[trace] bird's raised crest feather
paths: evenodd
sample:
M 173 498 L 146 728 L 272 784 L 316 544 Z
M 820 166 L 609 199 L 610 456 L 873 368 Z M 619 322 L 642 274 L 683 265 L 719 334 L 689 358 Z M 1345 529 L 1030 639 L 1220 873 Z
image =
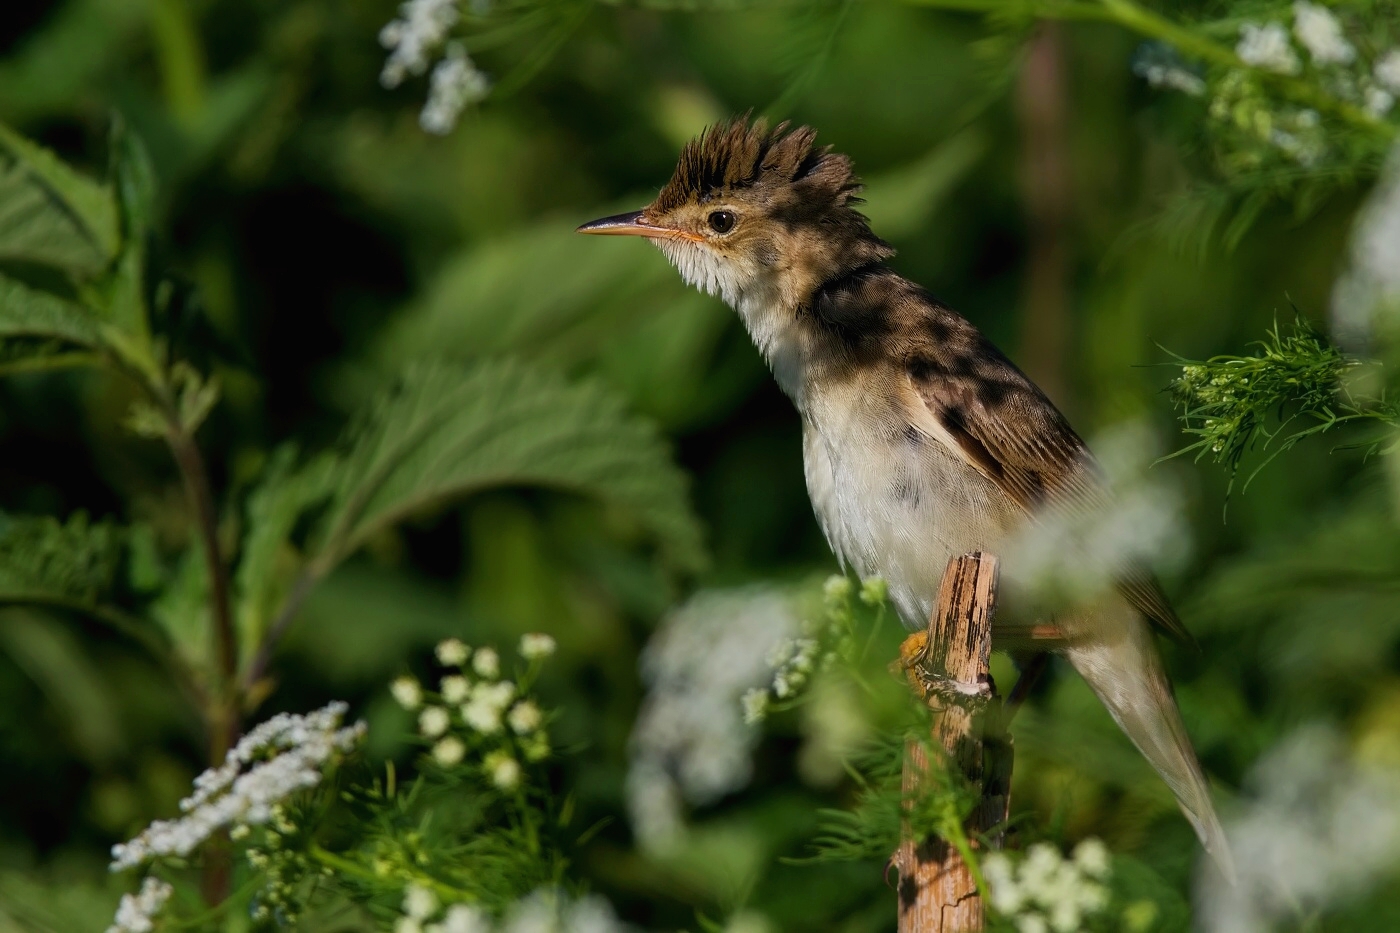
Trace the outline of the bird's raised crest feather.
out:
M 799 186 L 805 198 L 824 198 L 837 205 L 846 206 L 856 202 L 861 185 L 847 156 L 832 152 L 828 146 L 815 146 L 816 132 L 805 125 L 790 129 L 786 121 L 770 128 L 765 120 L 744 115 L 708 128 L 684 146 L 672 177 L 659 193 L 652 207 L 665 212 L 693 200 L 703 200 L 723 190 Z

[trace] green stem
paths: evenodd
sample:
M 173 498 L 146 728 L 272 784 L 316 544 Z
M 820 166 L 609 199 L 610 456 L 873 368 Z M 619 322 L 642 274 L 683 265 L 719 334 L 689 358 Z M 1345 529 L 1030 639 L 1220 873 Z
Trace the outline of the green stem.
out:
M 193 510 L 210 583 L 211 614 L 214 628 L 215 662 L 217 694 L 206 714 L 210 724 L 209 759 L 212 766 L 218 766 L 237 737 L 240 724 L 236 634 L 232 617 L 229 578 L 218 539 L 218 521 L 207 471 L 199 447 L 171 408 L 167 413 L 167 441 L 181 474 Z
M 373 870 L 351 859 L 325 849 L 317 843 L 311 841 L 306 852 L 323 865 L 341 873 L 365 881 L 381 885 L 385 884 L 386 878 Z M 416 873 L 409 873 L 408 878 L 410 882 L 430 889 L 449 902 L 476 902 L 480 899 L 474 894 L 437 880 L 429 876 Z

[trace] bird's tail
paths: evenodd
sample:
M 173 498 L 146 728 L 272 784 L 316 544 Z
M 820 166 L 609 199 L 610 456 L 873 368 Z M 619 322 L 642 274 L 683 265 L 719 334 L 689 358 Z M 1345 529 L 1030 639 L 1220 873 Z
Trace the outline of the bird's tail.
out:
M 1182 722 L 1149 627 L 1145 619 L 1123 605 L 1122 617 L 1115 618 L 1112 625 L 1094 624 L 1092 637 L 1064 651 L 1068 659 L 1105 705 L 1114 719 L 1166 782 L 1203 845 L 1232 885 L 1235 878 L 1232 856 L 1209 794 L 1209 789 Z

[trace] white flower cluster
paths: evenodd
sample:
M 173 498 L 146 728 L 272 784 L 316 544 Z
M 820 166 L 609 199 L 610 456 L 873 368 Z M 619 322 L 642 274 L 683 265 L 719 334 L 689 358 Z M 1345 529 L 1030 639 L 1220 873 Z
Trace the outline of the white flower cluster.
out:
M 739 700 L 748 690 L 770 682 L 772 673 L 765 659 L 775 646 L 798 631 L 798 620 L 788 596 L 768 588 L 701 592 L 663 620 L 641 657 L 641 674 L 649 689 L 631 735 L 627 795 L 634 832 L 642 846 L 657 852 L 678 843 L 684 832 L 683 799 L 702 806 L 744 785 L 751 774 L 751 752 L 759 736 L 744 725 Z
M 474 906 L 459 904 L 443 909 L 437 896 L 431 889 L 414 885 L 406 889 L 401 915 L 394 928 L 394 933 L 626 933 L 630 929 L 618 920 L 612 907 L 606 900 L 596 895 L 573 899 L 561 892 L 545 889 L 538 890 L 515 904 L 500 923 L 496 923 L 486 912 Z
M 421 75 L 426 71 L 430 57 L 442 44 L 459 17 L 457 0 L 408 0 L 399 6 L 399 17 L 384 26 L 379 33 L 380 44 L 391 52 L 380 75 L 381 82 L 387 89 L 399 86 L 408 74 Z
M 1112 871 L 1108 849 L 1098 839 L 1086 839 L 1076 846 L 1071 859 L 1065 859 L 1057 848 L 1047 843 L 1037 843 L 1030 848 L 1024 858 L 1017 863 L 1004 853 L 996 852 L 987 856 L 982 867 L 989 886 L 992 908 L 1015 923 L 1019 933 L 1076 933 L 1086 919 L 1102 911 L 1109 903 L 1109 891 L 1103 883 Z
M 495 933 L 628 933 L 632 928 L 618 920 L 611 904 L 604 898 L 594 895 L 573 899 L 563 892 L 543 888 L 526 897 L 511 908 Z
M 459 19 L 458 0 L 408 0 L 400 5 L 398 17 L 383 27 L 379 35 L 380 44 L 391 52 L 380 74 L 381 84 L 388 88 L 398 87 L 408 75 L 421 75 L 426 72 L 431 59 L 445 43 L 444 55 L 433 68 L 429 83 L 429 95 L 419 117 L 421 127 L 427 132 L 443 135 L 453 130 L 464 108 L 487 97 L 491 86 L 490 79 L 475 65 L 462 43 L 446 41 L 451 30 Z
M 451 670 L 438 682 L 438 694 L 432 703 L 418 680 L 404 675 L 391 683 L 390 690 L 396 701 L 407 710 L 418 710 L 418 733 L 426 739 L 435 740 L 430 755 L 442 767 L 453 767 L 465 760 L 469 744 L 453 732 L 454 715 L 473 740 L 504 734 L 507 728 L 519 739 L 521 753 L 530 761 L 544 760 L 550 754 L 543 713 L 534 701 L 519 696 L 515 682 L 501 679 L 501 658 L 493 648 L 483 647 L 475 649 L 454 638 L 441 641 L 434 650 L 438 662 Z M 523 777 L 523 769 L 509 749 L 499 747 L 483 758 L 484 769 L 496 787 L 513 791 Z M 556 647 L 553 637 L 534 632 L 522 637 L 518 652 L 525 659 L 534 663 L 550 656 Z M 468 671 L 478 679 L 473 683 Z
M 1098 451 L 1113 494 L 1097 504 L 1046 509 L 1044 520 L 1029 526 L 1011 540 L 1005 550 L 1004 583 L 1034 602 L 1044 601 L 1050 609 L 1059 608 L 1055 603 L 1082 605 L 1110 591 L 1126 569 L 1140 564 L 1168 568 L 1180 565 L 1189 554 L 1190 536 L 1183 518 L 1182 493 L 1162 471 L 1149 471 L 1157 444 L 1148 426 L 1129 422 L 1098 438 L 1093 446 Z
M 1318 917 L 1327 907 L 1342 904 L 1393 874 L 1400 861 L 1400 779 L 1389 763 L 1365 764 L 1357 762 L 1344 740 L 1331 727 L 1313 726 L 1301 729 L 1263 757 L 1252 770 L 1246 784 L 1254 793 L 1225 826 L 1240 874 L 1236 885 L 1203 868 L 1197 890 L 1198 915 L 1206 933 L 1261 933 L 1293 925 L 1299 916 Z
M 402 914 L 395 924 L 394 933 L 492 933 L 494 927 L 490 916 L 478 907 L 464 904 L 453 904 L 444 911 L 437 895 L 429 888 L 419 885 L 410 885 L 405 891 L 402 907 Z
M 1365 352 L 1374 325 L 1389 323 L 1385 328 L 1393 331 L 1400 323 L 1400 146 L 1392 152 L 1385 170 L 1359 215 L 1352 233 L 1348 268 L 1335 284 L 1331 300 L 1333 331 L 1340 343 L 1353 352 Z M 1387 316 L 1393 318 L 1388 323 L 1382 319 Z
M 1302 0 L 1298 0 L 1293 6 L 1295 16 L 1294 33 L 1316 64 L 1349 64 L 1356 59 L 1356 49 L 1345 37 L 1340 23 L 1332 13 L 1325 7 Z
M 112 924 L 107 929 L 106 933 L 152 933 L 155 921 L 173 892 L 171 885 L 149 876 L 143 880 L 142 886 L 137 894 L 127 894 L 122 896 Z
M 1278 73 L 1291 75 L 1300 72 L 1301 63 L 1291 44 L 1288 31 L 1281 23 L 1271 22 L 1263 25 L 1247 23 L 1241 27 L 1241 37 L 1236 47 L 1236 53 L 1243 62 L 1251 66 Z
M 823 589 L 827 617 L 818 624 L 804 623 L 806 637 L 783 639 L 768 653 L 767 662 L 774 674 L 768 686 L 748 690 L 741 699 L 746 724 L 755 725 L 766 717 L 774 701 L 788 701 L 797 697 L 809 684 L 814 673 L 828 668 L 836 658 L 839 650 L 849 647 L 849 637 L 844 641 L 833 637 L 839 620 L 850 620 L 849 600 L 854 590 L 850 579 L 843 575 L 832 575 L 824 582 Z M 863 579 L 857 595 L 867 606 L 881 606 L 888 599 L 888 583 L 878 575 Z
M 448 45 L 444 58 L 434 67 L 430 80 L 429 95 L 420 115 L 420 125 L 426 132 L 445 136 L 455 127 L 462 112 L 467 106 L 485 99 L 491 88 L 490 78 L 477 67 L 460 43 L 454 42 Z
M 1316 67 L 1331 69 L 1352 65 L 1358 61 L 1357 49 L 1345 36 L 1342 24 L 1330 10 L 1319 4 L 1299 0 L 1293 4 L 1294 20 L 1292 34 Z M 1270 22 L 1263 25 L 1244 23 L 1235 52 L 1246 65 L 1292 76 L 1301 71 L 1302 62 L 1291 41 L 1288 29 L 1280 22 Z M 1378 118 L 1390 111 L 1400 90 L 1400 50 L 1392 49 L 1376 59 L 1369 74 L 1346 76 L 1344 80 L 1331 82 L 1330 89 L 1345 98 L 1350 98 Z
M 1143 48 L 1135 58 L 1133 64 L 1134 73 L 1143 78 L 1154 89 L 1176 90 L 1191 96 L 1201 96 L 1206 90 L 1205 81 L 1182 64 L 1171 47 L 1160 43 L 1153 43 Z
M 340 724 L 348 708 L 343 702 L 333 702 L 319 710 L 303 715 L 281 713 L 250 730 L 227 754 L 223 766 L 203 772 L 194 782 L 194 793 L 179 803 L 184 816 L 178 820 L 156 821 L 133 840 L 112 848 L 111 870 L 119 871 L 160 856 L 187 856 L 211 835 L 224 827 L 265 823 L 273 817 L 275 805 L 298 791 L 317 785 L 327 765 L 354 748 L 366 734 L 364 722 L 342 728 Z

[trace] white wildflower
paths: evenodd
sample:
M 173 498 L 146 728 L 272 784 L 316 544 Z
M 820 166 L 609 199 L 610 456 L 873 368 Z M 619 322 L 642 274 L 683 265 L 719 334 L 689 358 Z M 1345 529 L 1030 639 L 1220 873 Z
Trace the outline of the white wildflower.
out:
M 420 75 L 425 72 L 431 55 L 445 40 L 450 29 L 458 20 L 457 0 L 408 0 L 399 6 L 399 17 L 387 24 L 379 33 L 380 44 L 391 52 L 381 72 L 380 81 L 387 88 L 397 87 L 408 74 Z
M 513 790 L 520 782 L 522 770 L 518 761 L 508 753 L 503 751 L 498 751 L 490 754 L 485 758 L 484 765 L 493 784 L 503 790 Z
M 859 594 L 861 601 L 870 606 L 876 606 L 884 603 L 888 595 L 888 584 L 882 577 L 873 576 L 863 580 Z
M 1333 331 L 1340 343 L 1354 352 L 1364 352 L 1374 325 L 1381 323 L 1382 316 L 1400 312 L 1400 147 L 1393 154 L 1357 218 L 1352 232 L 1348 268 L 1333 287 L 1331 306 Z
M 306 715 L 280 713 L 251 730 L 227 753 L 224 764 L 201 774 L 194 782 L 194 793 L 179 803 L 184 816 L 178 820 L 157 821 L 130 842 L 113 846 L 111 869 L 116 872 L 159 856 L 186 856 L 214 833 L 235 823 L 264 824 L 273 818 L 276 805 L 297 791 L 317 785 L 327 764 L 355 747 L 366 733 L 363 722 L 343 729 L 339 726 L 348 706 L 337 701 Z
M 516 686 L 510 681 L 500 681 L 493 683 L 478 683 L 472 688 L 469 702 L 461 708 L 462 716 L 469 726 L 477 731 L 488 734 L 500 731 L 502 724 L 502 717 L 514 696 Z
M 1082 871 L 1095 878 L 1102 878 L 1107 876 L 1111 867 L 1109 850 L 1103 842 L 1095 837 L 1084 840 L 1077 845 L 1073 852 L 1074 861 Z
M 1283 74 L 1296 74 L 1300 69 L 1300 62 L 1291 45 L 1287 29 L 1281 23 L 1271 22 L 1264 25 L 1244 24 L 1241 28 L 1241 37 L 1235 50 L 1240 59 L 1249 65 Z
M 499 933 L 626 933 L 630 928 L 619 921 L 610 903 L 594 894 L 573 901 L 564 892 L 548 889 L 540 889 L 515 904 L 508 912 Z
M 632 733 L 627 788 L 628 805 L 635 833 L 643 847 L 656 851 L 675 843 L 683 832 L 682 799 L 701 806 L 745 785 L 751 773 L 751 751 L 759 739 L 758 731 L 745 727 L 740 698 L 750 689 L 761 687 L 772 675 L 765 658 L 776 643 L 798 631 L 798 620 L 787 597 L 774 590 L 748 589 L 698 594 L 663 620 L 641 657 L 641 672 L 649 690 Z
M 1189 553 L 1191 538 L 1183 517 L 1183 494 L 1168 471 L 1150 470 L 1157 441 L 1148 426 L 1129 422 L 1099 437 L 1094 445 L 1114 492 L 1112 507 L 1074 509 L 1052 506 L 1043 512 L 1043 520 L 1025 528 L 1006 544 L 1004 585 L 1041 605 L 1064 609 L 1085 605 L 1113 590 L 1117 580 L 1132 566 L 1143 565 L 1170 568 L 1181 565 Z
M 1206 867 L 1199 874 L 1196 900 L 1203 931 L 1214 933 L 1274 930 L 1293 924 L 1298 916 L 1320 916 L 1328 906 L 1347 902 L 1392 875 L 1400 856 L 1400 778 L 1386 763 L 1357 761 L 1342 736 L 1328 726 L 1316 725 L 1300 729 L 1260 759 L 1245 782 L 1250 792 L 1224 828 L 1240 875 L 1234 885 Z
M 824 597 L 829 601 L 842 601 L 850 596 L 853 588 L 850 579 L 843 575 L 832 575 L 825 581 L 823 589 Z
M 763 721 L 767 714 L 769 702 L 769 694 L 767 690 L 762 688 L 751 688 L 742 695 L 742 703 L 745 725 L 755 725 Z
M 1152 42 L 1140 47 L 1133 60 L 1133 72 L 1147 81 L 1152 88 L 1177 90 L 1192 96 L 1199 96 L 1205 92 L 1206 85 L 1203 79 L 1186 68 L 1172 47 L 1164 43 Z
M 1293 6 L 1295 16 L 1294 33 L 1317 64 L 1346 64 L 1352 62 L 1356 55 L 1355 48 L 1344 37 L 1340 23 L 1334 15 L 1325 7 L 1302 0 L 1298 0 Z
M 149 875 L 143 881 L 142 886 L 137 894 L 127 894 L 122 896 L 112 924 L 108 927 L 106 933 L 150 933 L 154 927 L 153 921 L 160 914 L 174 890 L 169 884 Z
M 420 734 L 429 738 L 436 738 L 446 732 L 450 725 L 450 717 L 447 710 L 441 707 L 427 707 L 419 714 L 418 726 Z
M 507 721 L 514 732 L 523 735 L 537 730 L 543 722 L 543 716 L 538 706 L 531 701 L 525 700 L 516 704 L 510 711 L 507 717 Z
M 519 654 L 527 660 L 531 660 L 547 658 L 555 653 L 557 645 L 555 639 L 548 634 L 540 633 L 528 633 L 521 637 L 519 647 Z
M 1393 93 L 1400 93 L 1400 49 L 1392 49 L 1376 61 L 1373 71 L 1376 81 Z
M 450 43 L 446 55 L 435 67 L 431 75 L 429 97 L 420 115 L 420 125 L 425 131 L 444 136 L 454 128 L 463 109 L 470 104 L 483 100 L 489 92 L 491 85 L 490 79 L 475 64 L 460 43 Z
M 1004 852 L 992 852 L 986 858 L 982 866 L 984 876 L 990 889 L 991 902 L 994 909 L 1003 914 L 1009 916 L 1016 914 L 1020 909 L 1024 901 L 1024 895 L 1016 881 L 1014 868 L 1009 857 Z
M 402 676 L 394 680 L 390 686 L 391 695 L 400 706 L 408 710 L 416 709 L 422 703 L 422 690 L 417 680 L 410 676 Z
M 990 887 L 991 907 L 1014 923 L 1019 931 L 1074 933 L 1082 928 L 1084 920 L 1103 910 L 1109 902 L 1108 890 L 1101 882 L 1111 871 L 1107 849 L 1098 840 L 1085 840 L 1076 848 L 1074 860 L 1066 860 L 1056 847 L 1040 842 L 1031 847 L 1018 865 L 1005 853 L 993 853 L 984 860 L 984 875 Z
M 470 648 L 458 638 L 449 638 L 438 643 L 435 649 L 435 655 L 440 664 L 450 667 L 464 665 L 469 655 Z
M 440 906 L 437 896 L 431 889 L 421 885 L 411 884 L 405 891 L 402 907 L 403 913 L 410 918 L 421 921 L 430 918 L 438 912 Z
M 470 689 L 470 683 L 465 677 L 458 675 L 450 675 L 442 679 L 440 683 L 440 692 L 444 701 L 453 704 L 457 704 L 466 700 Z
M 499 676 L 500 670 L 499 656 L 496 651 L 490 648 L 480 648 L 473 654 L 472 665 L 477 674 L 484 678 L 493 679 Z
M 1392 109 L 1395 99 L 1393 94 L 1378 87 L 1370 87 L 1365 91 L 1364 106 L 1367 112 L 1376 117 L 1383 117 Z
M 499 706 L 474 700 L 461 708 L 461 713 L 466 724 L 475 731 L 485 734 L 493 734 L 502 730 L 502 712 Z
M 465 756 L 466 748 L 463 742 L 455 736 L 447 736 L 436 743 L 432 750 L 432 756 L 437 763 L 444 767 L 452 767 L 460 763 Z
M 480 908 L 471 905 L 457 904 L 450 907 L 440 923 L 429 928 L 425 933 L 492 933 L 493 925 L 489 915 Z

